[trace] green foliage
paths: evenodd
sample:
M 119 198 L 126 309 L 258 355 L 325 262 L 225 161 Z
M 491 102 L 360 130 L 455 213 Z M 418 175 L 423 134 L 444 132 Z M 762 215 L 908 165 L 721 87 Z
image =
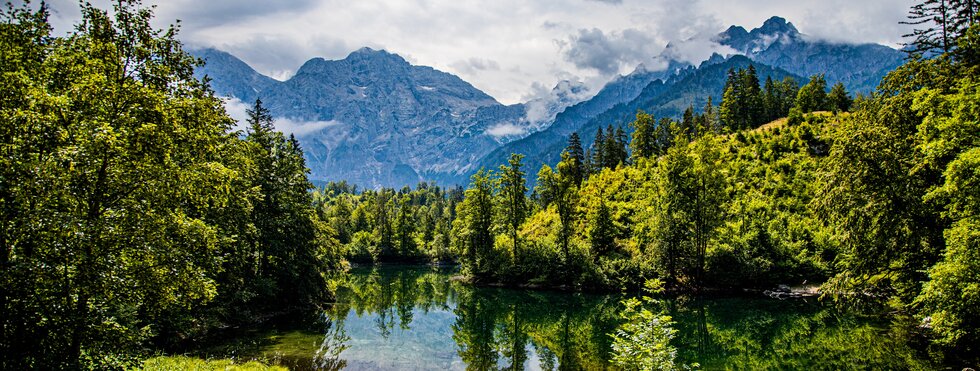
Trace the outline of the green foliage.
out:
M 929 318 L 940 343 L 949 346 L 963 346 L 971 349 L 980 339 L 976 336 L 980 319 L 980 281 L 976 274 L 980 266 L 980 204 L 980 121 L 979 106 L 980 88 L 973 75 L 961 80 L 951 92 L 937 89 L 925 89 L 917 92 L 913 108 L 926 115 L 918 130 L 919 148 L 923 154 L 920 167 L 943 170 L 943 183 L 936 186 L 923 197 L 929 203 L 943 205 L 942 216 L 952 222 L 944 233 L 946 249 L 938 263 L 929 269 L 929 278 L 916 300 L 923 308 L 923 315 Z
M 493 271 L 495 259 L 493 255 L 494 237 L 492 229 L 494 224 L 493 202 L 496 194 L 496 187 L 491 178 L 492 174 L 481 170 L 472 176 L 472 183 L 466 191 L 464 201 L 457 206 L 458 219 L 454 224 L 455 233 L 458 237 L 462 247 L 461 262 L 463 271 L 471 275 L 478 280 L 490 275 Z
M 207 85 L 192 77 L 197 61 L 183 51 L 174 27 L 161 31 L 151 27 L 152 13 L 137 2 L 120 1 L 111 13 L 84 3 L 81 7 L 82 20 L 73 33 L 51 38 L 46 9 L 32 10 L 29 3 L 0 10 L 0 46 L 4 51 L 0 65 L 0 119 L 5 123 L 0 130 L 0 243 L 4 247 L 0 260 L 0 364 L 4 369 L 125 368 L 153 340 L 164 343 L 201 333 L 215 322 L 228 321 L 275 303 L 278 310 L 307 305 L 325 294 L 324 275 L 341 264 L 332 231 L 312 213 L 302 154 L 296 143 L 271 130 L 266 116 L 255 115 L 253 134 L 246 141 L 229 131 L 233 123 Z
M 348 259 L 356 263 L 373 264 L 383 262 L 449 262 L 455 260 L 457 254 L 452 251 L 452 226 L 456 216 L 456 206 L 463 197 L 463 190 L 459 187 L 444 189 L 429 183 L 419 183 L 415 189 L 405 188 L 396 192 L 392 189 L 366 190 L 360 193 L 356 186 L 351 186 L 344 182 L 336 183 L 330 182 L 322 188 L 313 191 L 314 208 L 321 217 L 338 232 L 338 238 L 343 245 L 342 250 Z
M 812 75 L 807 84 L 800 88 L 797 94 L 796 99 L 795 107 L 799 109 L 802 113 L 807 113 L 826 110 L 830 107 L 826 91 L 827 90 L 826 81 L 823 74 Z M 843 95 L 846 97 L 846 93 Z
M 672 370 L 681 368 L 675 364 L 677 349 L 669 344 L 678 331 L 672 328 L 673 323 L 670 316 L 660 313 L 653 313 L 660 302 L 648 296 L 644 296 L 640 299 L 634 297 L 623 301 L 624 308 L 620 315 L 624 323 L 611 335 L 613 352 L 611 362 L 625 369 L 648 370 Z M 655 294 L 662 291 L 660 281 L 648 281 L 646 287 L 650 294 Z
M 641 111 L 636 114 L 636 120 L 631 123 L 633 130 L 632 138 L 630 146 L 635 163 L 638 158 L 648 158 L 659 153 L 656 141 L 656 119 L 650 115 Z M 690 121 L 693 122 L 693 111 L 690 116 Z M 686 113 L 684 117 L 688 117 Z
M 723 98 L 719 110 L 721 120 L 726 127 L 733 131 L 748 129 L 756 127 L 766 122 L 765 108 L 763 104 L 765 101 L 754 66 L 750 65 L 748 69 L 730 70 L 723 94 Z M 773 90 L 768 97 L 775 103 L 775 94 Z
M 527 191 L 525 174 L 521 169 L 523 155 L 512 154 L 509 162 L 509 166 L 501 166 L 500 171 L 500 193 L 503 219 L 511 234 L 512 249 L 511 258 L 516 264 L 519 260 L 519 239 L 518 234 L 520 227 L 526 220 L 529 212 L 528 207 L 528 201 L 526 195 Z
M 254 361 L 238 364 L 234 361 L 225 359 L 219 360 L 206 360 L 180 356 L 175 357 L 156 357 L 145 360 L 142 369 L 149 371 L 171 371 L 184 370 L 207 371 L 216 371 L 220 370 L 229 371 L 284 371 L 289 369 L 281 366 L 269 366 L 260 362 Z
M 832 88 L 827 97 L 827 103 L 831 111 L 836 112 L 848 112 L 853 104 L 853 100 L 849 95 L 842 83 L 838 82 Z

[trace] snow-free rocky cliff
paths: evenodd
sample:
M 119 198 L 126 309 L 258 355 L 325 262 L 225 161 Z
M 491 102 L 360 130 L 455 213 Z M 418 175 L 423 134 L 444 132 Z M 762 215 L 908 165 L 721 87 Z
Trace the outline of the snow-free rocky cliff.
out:
M 284 82 L 263 76 L 230 54 L 212 48 L 193 52 L 207 63 L 196 72 L 200 76 L 210 76 L 215 93 L 250 105 L 259 97 L 275 117 L 289 119 L 304 150 L 312 180 L 344 180 L 366 187 L 413 185 L 424 180 L 450 182 L 471 172 L 473 164 L 509 138 L 487 131 L 498 126 L 521 128 L 527 126 L 524 105 L 505 106 L 456 76 L 427 67 L 412 65 L 399 56 L 385 51 L 365 48 L 355 51 L 343 60 L 310 59 L 293 76 Z

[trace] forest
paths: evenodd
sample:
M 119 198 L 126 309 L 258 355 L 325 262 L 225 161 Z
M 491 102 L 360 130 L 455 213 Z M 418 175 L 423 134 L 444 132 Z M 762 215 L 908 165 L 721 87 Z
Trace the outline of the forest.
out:
M 872 95 L 853 97 L 839 83 L 828 89 L 824 76 L 814 75 L 807 82 L 760 80 L 753 67 L 731 71 L 719 106 L 691 107 L 678 119 L 638 113 L 628 127 L 609 126 L 596 132 L 593 146 L 583 148 L 579 134 L 572 134 L 558 164 L 529 173 L 518 153 L 497 169 L 480 169 L 465 188 L 424 183 L 401 189 L 362 189 L 341 181 L 313 187 L 297 139 L 275 130 L 271 113 L 257 100 L 241 132 L 206 82 L 192 76 L 198 61 L 184 52 L 175 28 L 153 29 L 151 10 L 122 0 L 110 12 L 84 3 L 83 19 L 69 36 L 53 37 L 47 8 L 8 4 L 0 13 L 0 153 L 0 327 L 0 364 L 5 369 L 133 368 L 150 353 L 209 335 L 219 329 L 313 308 L 329 300 L 350 264 L 419 263 L 459 264 L 461 280 L 469 284 L 584 291 L 706 293 L 789 285 L 818 285 L 823 299 L 844 305 L 874 304 L 916 320 L 936 350 L 975 355 L 980 332 L 980 27 L 975 2 L 950 2 L 937 23 L 935 0 L 913 6 L 910 19 L 919 27 L 911 37 L 909 62 L 889 74 Z M 668 321 L 634 298 L 622 313 L 626 321 Z M 621 355 L 633 346 L 613 336 Z M 651 329 L 626 325 L 623 335 Z M 638 358 L 613 359 L 628 366 Z

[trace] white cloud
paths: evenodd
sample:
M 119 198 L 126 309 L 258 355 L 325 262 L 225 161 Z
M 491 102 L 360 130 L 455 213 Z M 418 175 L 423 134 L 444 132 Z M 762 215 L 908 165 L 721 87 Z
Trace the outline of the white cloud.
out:
M 486 130 L 486 134 L 492 136 L 496 138 L 500 138 L 512 136 L 519 136 L 527 133 L 527 128 L 517 125 L 510 123 L 502 123 L 491 127 Z
M 287 135 L 292 134 L 299 138 L 307 135 L 316 133 L 326 128 L 336 126 L 342 124 L 338 121 L 333 120 L 325 121 L 307 121 L 280 117 L 274 119 L 274 125 L 277 130 Z M 222 98 L 227 114 L 238 122 L 233 129 L 243 131 L 247 128 L 245 123 L 248 116 L 247 111 L 251 106 L 243 102 L 237 98 Z
M 584 1 L 550 0 L 415 0 L 395 1 L 289 0 L 272 2 L 256 0 L 144 0 L 147 5 L 157 5 L 157 26 L 164 26 L 176 19 L 182 19 L 181 39 L 194 46 L 213 46 L 238 56 L 264 74 L 284 80 L 309 58 L 340 59 L 360 47 L 384 48 L 413 62 L 453 73 L 504 103 L 516 103 L 532 92 L 532 82 L 549 87 L 572 76 L 595 88 L 618 73 L 628 72 L 641 63 L 656 66 L 652 59 L 672 40 L 705 40 L 735 23 L 752 30 L 772 15 L 780 15 L 794 23 L 802 32 L 816 38 L 853 42 L 876 42 L 894 46 L 908 30 L 900 24 L 913 0 L 797 0 L 606 0 Z M 48 0 L 53 10 L 52 22 L 60 33 L 68 31 L 79 16 L 75 0 Z M 692 60 L 710 53 L 710 44 L 697 43 L 677 46 L 681 54 Z M 91 0 L 97 5 L 108 9 L 111 0 Z

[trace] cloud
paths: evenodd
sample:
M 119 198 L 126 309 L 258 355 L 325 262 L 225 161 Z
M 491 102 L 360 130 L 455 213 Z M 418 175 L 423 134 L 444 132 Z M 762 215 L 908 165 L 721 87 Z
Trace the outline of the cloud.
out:
M 332 120 L 326 121 L 301 121 L 285 118 L 276 118 L 274 124 L 275 128 L 287 135 L 292 134 L 298 137 L 303 137 L 307 135 L 317 133 L 326 128 L 340 125 L 339 121 Z
M 450 64 L 451 68 L 460 73 L 467 74 L 474 74 L 483 71 L 500 71 L 500 65 L 495 61 L 487 59 L 475 58 L 468 58 L 470 59 L 457 61 Z
M 536 131 L 546 124 L 550 124 L 556 115 L 570 106 L 590 98 L 594 95 L 594 90 L 590 89 L 587 84 L 580 81 L 563 80 L 551 89 L 546 88 L 543 84 L 537 83 L 532 84 L 532 93 L 524 97 L 525 102 L 525 120 L 529 125 L 527 131 Z
M 279 131 L 287 135 L 292 134 L 299 138 L 310 134 L 314 134 L 326 128 L 341 125 L 339 121 L 332 120 L 326 121 L 306 121 L 280 117 L 274 119 L 274 127 Z M 246 121 L 248 117 L 247 110 L 251 108 L 251 105 L 244 103 L 237 98 L 222 98 L 224 103 L 226 112 L 238 123 L 232 129 L 238 131 L 245 131 L 247 128 Z
M 392 51 L 417 64 L 452 72 L 504 103 L 516 103 L 532 92 L 532 82 L 553 86 L 570 75 L 594 87 L 613 78 L 616 73 L 627 73 L 641 63 L 656 65 L 652 59 L 671 41 L 684 57 L 693 61 L 711 50 L 708 43 L 681 44 L 676 41 L 706 39 L 733 24 L 752 29 L 773 15 L 781 15 L 796 25 L 801 32 L 815 38 L 849 42 L 876 42 L 895 46 L 909 29 L 899 23 L 915 0 L 838 0 L 810 1 L 760 0 L 600 0 L 578 1 L 556 0 L 501 0 L 493 1 L 459 0 L 350 1 L 336 0 L 206 0 L 144 0 L 144 5 L 156 5 L 156 25 L 161 28 L 181 18 L 180 40 L 196 46 L 213 46 L 236 55 L 263 73 L 283 80 L 310 58 L 340 59 L 362 46 Z M 68 32 L 79 17 L 77 0 L 48 0 L 56 33 Z M 99 7 L 111 8 L 112 0 L 90 0 Z M 487 62 L 483 69 L 471 60 Z
M 596 28 L 590 29 L 580 29 L 576 35 L 570 36 L 563 56 L 577 67 L 585 69 L 593 69 L 605 75 L 612 75 L 635 66 L 652 55 L 650 49 L 655 44 L 653 39 L 647 34 L 636 29 L 627 29 L 620 32 L 611 32 L 607 34 Z
M 522 126 L 517 125 L 510 123 L 502 123 L 491 127 L 486 130 L 485 133 L 496 138 L 499 138 L 511 136 L 519 136 L 527 133 L 527 128 Z

